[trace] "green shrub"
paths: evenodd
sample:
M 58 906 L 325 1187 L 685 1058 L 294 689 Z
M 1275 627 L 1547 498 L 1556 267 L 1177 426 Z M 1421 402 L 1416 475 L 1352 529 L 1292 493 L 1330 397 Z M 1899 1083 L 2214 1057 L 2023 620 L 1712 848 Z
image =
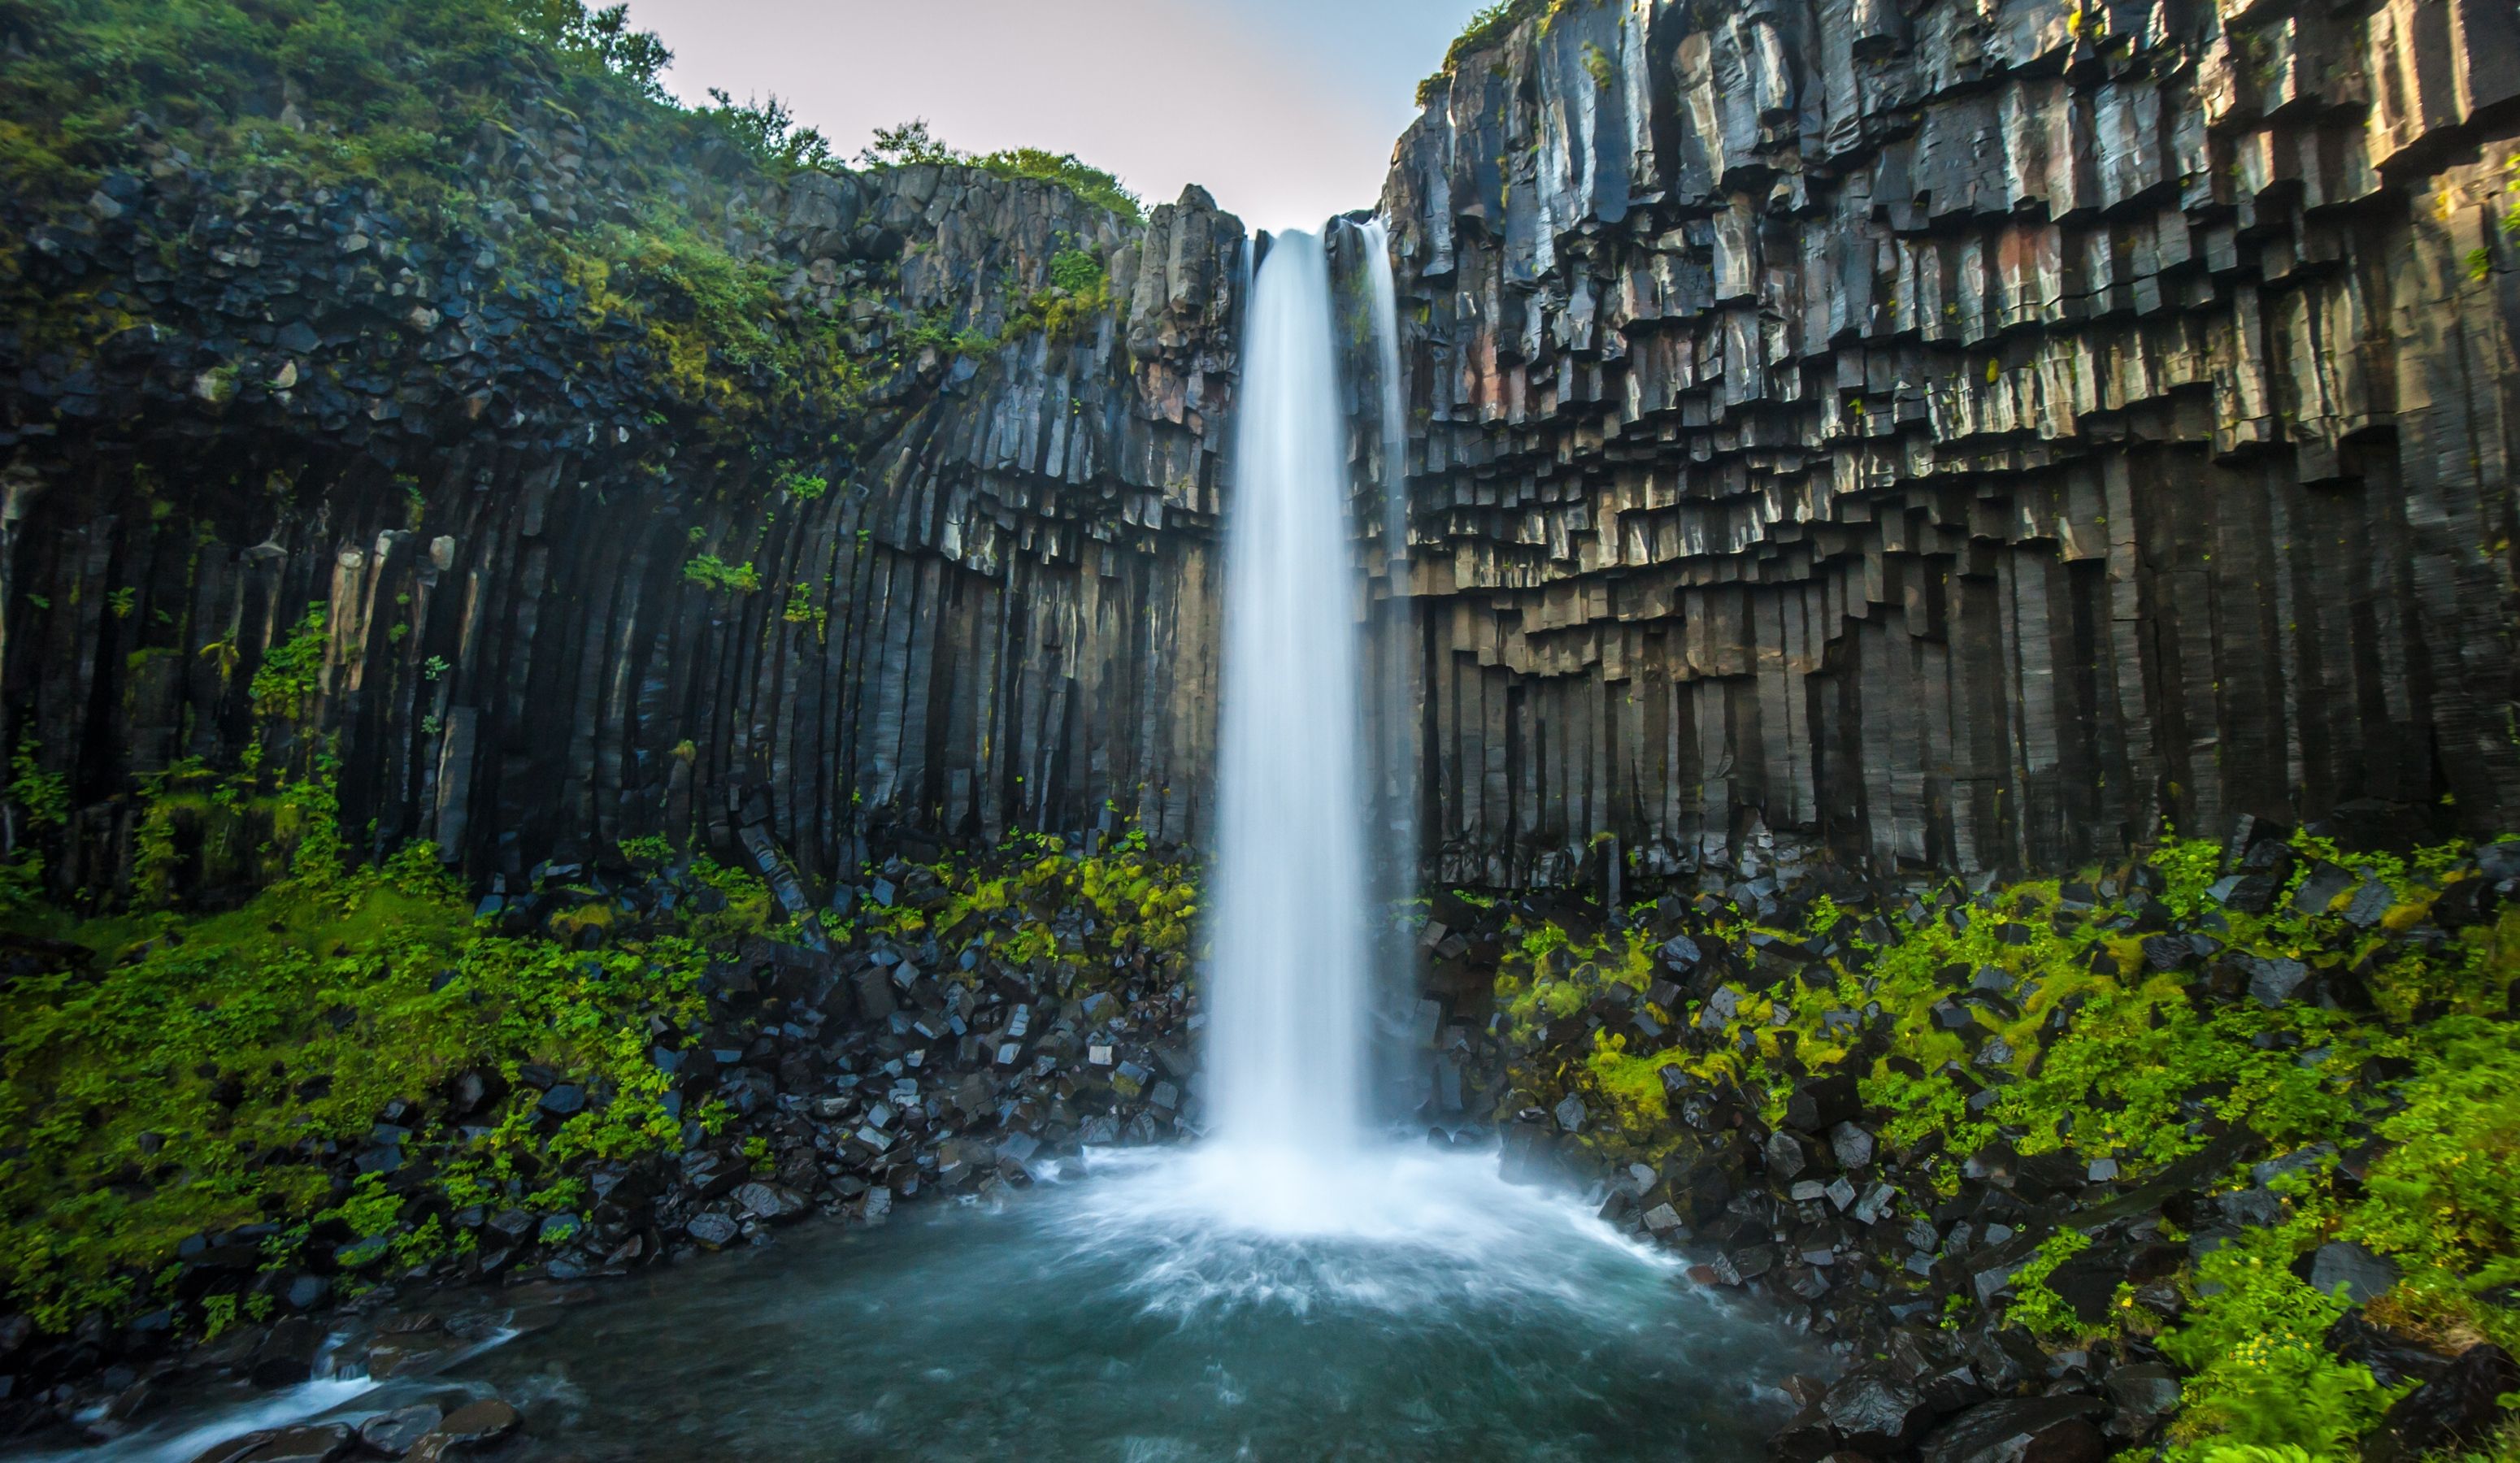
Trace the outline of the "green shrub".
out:
M 736 104 L 728 93 L 712 86 L 706 92 L 716 105 L 711 114 L 722 123 L 754 159 L 773 172 L 782 174 L 829 167 L 833 160 L 828 139 L 817 129 L 798 124 L 782 100 L 772 93 L 764 100 Z
M 2161 1337 L 2163 1353 L 2192 1373 L 2183 1383 L 2180 1437 L 2192 1441 L 2210 1439 L 2213 1446 L 2300 1447 L 2316 1457 L 2351 1455 L 2353 1441 L 2376 1422 L 2393 1396 L 2362 1364 L 2338 1360 L 2324 1345 L 2324 1334 L 2347 1308 L 2343 1299 L 2318 1294 L 2289 1268 L 2297 1256 L 2318 1242 L 2314 1220 L 2299 1218 L 2283 1226 L 2245 1230 L 2202 1261 L 2191 1285 L 2196 1299 L 2180 1327 Z M 2202 1463 L 2203 1450 L 2182 1447 L 2172 1454 L 2182 1463 Z
M 2015 1296 L 2006 1317 L 2044 1339 L 2058 1341 L 2072 1339 L 2088 1329 L 2068 1304 L 2046 1284 L 2048 1280 L 2068 1259 L 2092 1247 L 2091 1237 L 2068 1227 L 2059 1230 L 2043 1241 L 2033 1259 L 2014 1273 L 2009 1282 Z
M 286 640 L 268 649 L 248 686 L 251 706 L 258 716 L 295 721 L 306 715 L 319 688 L 321 671 L 327 648 L 327 611 L 324 603 L 309 603 L 305 614 Z
M 1000 178 L 1045 181 L 1060 186 L 1087 203 L 1134 223 L 1144 222 L 1144 201 L 1111 174 L 1091 166 L 1072 155 L 1028 148 L 1008 149 L 980 155 L 950 147 L 934 136 L 924 118 L 876 130 L 874 140 L 860 157 L 871 168 L 920 164 L 974 167 Z
M 748 561 L 733 566 L 714 554 L 700 554 L 687 562 L 682 573 L 685 580 L 715 593 L 752 593 L 761 588 L 761 579 L 753 564 Z
M 1057 253 L 1051 261 L 1050 276 L 1053 287 L 1076 293 L 1082 293 L 1106 286 L 1107 274 L 1101 260 L 1094 253 L 1069 247 Z
M 779 484 L 782 491 L 801 502 L 809 503 L 818 501 L 829 492 L 830 482 L 826 476 L 790 469 L 780 475 Z
M 44 770 L 37 759 L 42 743 L 30 737 L 21 740 L 11 759 L 12 778 L 8 794 L 24 818 L 27 828 L 37 830 L 67 825 L 70 809 L 71 795 L 66 774 Z

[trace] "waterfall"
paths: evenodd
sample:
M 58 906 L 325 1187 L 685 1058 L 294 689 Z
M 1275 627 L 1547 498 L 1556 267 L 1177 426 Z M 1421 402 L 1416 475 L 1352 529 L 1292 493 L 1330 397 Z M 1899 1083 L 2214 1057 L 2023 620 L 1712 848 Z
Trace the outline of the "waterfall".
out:
M 1382 598 L 1372 606 L 1372 768 L 1375 817 L 1373 853 L 1379 917 L 1373 949 L 1377 969 L 1377 993 L 1393 1043 L 1383 1054 L 1397 1083 L 1394 1110 L 1406 1111 L 1424 1099 L 1419 1068 L 1404 1040 L 1413 1027 L 1406 1017 L 1418 998 L 1416 926 L 1392 915 L 1417 895 L 1418 787 L 1416 743 L 1417 623 L 1410 593 L 1405 409 L 1401 378 L 1396 298 L 1387 226 L 1378 218 L 1354 226 L 1364 264 L 1367 305 L 1371 312 L 1378 436 Z
M 1396 288 L 1389 255 L 1389 237 L 1387 225 L 1378 218 L 1360 226 L 1364 242 L 1372 311 L 1379 383 L 1378 421 L 1380 430 L 1383 550 L 1386 573 L 1390 576 L 1393 601 L 1405 605 L 1408 584 L 1408 509 L 1405 468 L 1407 436 L 1397 323 Z
M 1276 1156 L 1331 1154 L 1356 1146 L 1363 1121 L 1368 1006 L 1365 807 L 1360 770 L 1359 651 L 1328 258 L 1319 237 L 1293 232 L 1278 237 L 1257 273 L 1248 309 L 1228 538 L 1219 796 L 1218 902 L 1213 922 L 1207 1096 L 1215 1132 L 1229 1150 Z

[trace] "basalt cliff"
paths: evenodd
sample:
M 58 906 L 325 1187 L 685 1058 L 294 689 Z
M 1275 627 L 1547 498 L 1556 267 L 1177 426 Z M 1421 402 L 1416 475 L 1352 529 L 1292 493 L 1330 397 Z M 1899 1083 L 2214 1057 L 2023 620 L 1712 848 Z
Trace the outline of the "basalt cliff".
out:
M 1783 3 L 1710 5 L 1564 3 L 1463 51 L 1399 147 L 1381 209 L 1394 225 L 1409 409 L 1410 584 L 1423 626 L 1422 736 L 1429 859 L 1445 877 L 1506 884 L 1569 877 L 1599 831 L 1668 866 L 1792 833 L 1881 867 L 2058 867 L 2120 851 L 2168 820 L 2218 835 L 2238 816 L 2469 830 L 2507 827 L 2520 795 L 2514 714 L 2514 458 L 2520 432 L 2511 188 L 2520 180 L 2520 21 L 2494 4 Z
M 1430 81 L 1381 200 L 1399 278 L 1406 461 L 1386 466 L 1368 351 L 1357 352 L 1360 561 L 1410 608 L 1410 788 L 1431 875 L 1497 886 L 1597 878 L 1604 841 L 1650 873 L 1820 847 L 1877 869 L 2054 867 L 2245 815 L 2406 833 L 2501 828 L 2520 811 L 2514 643 L 2515 277 L 2510 217 L 2520 24 L 2494 5 L 2240 6 L 1571 4 L 1501 17 Z M 776 288 L 729 307 L 636 243 L 653 160 L 528 81 L 507 123 L 451 140 L 487 203 L 450 231 L 390 187 L 191 153 L 144 115 L 93 190 L 13 202 L 0 444 L 7 455 L 6 700 L 12 747 L 68 787 L 61 888 L 127 889 L 143 780 L 238 763 L 257 741 L 254 675 L 316 603 L 325 607 L 306 721 L 333 737 L 346 820 L 381 850 L 420 836 L 483 881 L 658 832 L 781 849 L 825 877 L 902 838 L 915 850 L 1131 818 L 1169 843 L 1202 836 L 1243 230 L 1196 192 L 1138 223 L 1046 184 L 957 166 L 765 171 L 726 143 L 680 137 L 667 219 Z M 247 885 L 267 828 L 203 809 L 175 830 L 182 885 Z M 1408 583 L 1392 584 L 1373 501 L 1392 466 L 1407 474 Z M 635 241 L 591 260 L 526 243 L 609 226 Z M 744 312 L 816 349 L 783 357 Z
M 663 834 L 827 875 L 863 864 L 870 835 L 917 850 L 1129 819 L 1172 843 L 1195 837 L 1212 731 L 1218 519 L 1242 228 L 1195 190 L 1141 221 L 1087 202 L 1066 187 L 929 162 L 873 171 L 769 170 L 706 128 L 623 136 L 643 103 L 573 96 L 522 66 L 499 75 L 506 119 L 450 141 L 477 194 L 460 207 L 275 161 L 201 156 L 143 117 L 92 191 L 11 203 L 0 447 L 7 460 L 5 687 L 20 774 L 59 788 L 47 829 L 19 813 L 14 836 L 51 848 L 56 887 L 113 897 L 141 881 L 219 897 L 276 870 L 269 799 L 205 801 L 197 785 L 248 766 L 335 762 L 344 820 L 376 854 L 426 838 L 475 883 L 518 882 L 535 864 L 605 862 L 622 839 Z M 167 810 L 143 858 L 144 787 Z
M 1376 1114 L 1589 1195 L 1599 1219 L 1836 1352 L 1771 1451 L 1807 1459 L 2411 1458 L 2510 1437 L 2519 1138 L 2520 795 L 2520 21 L 2507 0 L 1507 0 L 1483 12 L 1423 89 L 1376 211 L 1328 222 L 1379 826 L 1413 830 L 1419 900 L 1393 907 Z M 879 1225 L 901 1200 L 1007 1201 L 1065 1158 L 1204 1133 L 1205 917 L 1243 311 L 1269 244 L 1196 188 L 1151 210 L 1073 156 L 960 154 L 903 127 L 848 167 L 775 103 L 683 108 L 655 89 L 661 45 L 571 1 L 0 0 L 0 1437 L 124 1438 L 168 1393 L 444 1365 L 506 1322 L 428 1289 L 574 1282 L 758 1242 L 809 1216 Z M 343 1456 L 331 1425 L 237 1438 L 204 1457 Z M 485 1441 L 430 1410 L 428 1458 Z

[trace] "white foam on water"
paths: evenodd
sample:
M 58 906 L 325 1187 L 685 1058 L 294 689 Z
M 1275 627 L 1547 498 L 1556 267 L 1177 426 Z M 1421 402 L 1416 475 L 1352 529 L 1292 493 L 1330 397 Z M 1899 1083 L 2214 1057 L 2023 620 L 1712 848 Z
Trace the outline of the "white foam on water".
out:
M 25 1457 L 21 1463 L 189 1463 L 216 1444 L 254 1432 L 279 1430 L 318 1420 L 357 1423 L 387 1408 L 376 1404 L 389 1388 L 400 1394 L 412 1390 L 405 1380 L 382 1381 L 354 1371 L 345 1371 L 262 1396 L 250 1401 L 208 1410 L 208 1421 L 194 1421 L 203 1413 L 189 1411 L 183 1419 L 162 1421 L 89 1448 Z M 430 1374 L 447 1370 L 521 1335 L 518 1329 L 504 1326 L 476 1343 L 449 1352 Z M 339 1337 L 328 1337 L 318 1352 L 319 1363 L 337 1351 Z M 428 1376 L 415 1376 L 409 1382 L 427 1384 Z M 352 1406 L 363 1399 L 372 1399 L 369 1407 Z
M 363 1376 L 342 1376 L 310 1381 L 212 1414 L 212 1421 L 155 1426 L 93 1447 L 33 1456 L 27 1463 L 187 1463 L 219 1442 L 253 1432 L 287 1428 L 343 1406 L 376 1390 L 381 1384 Z
M 1272 1306 L 1308 1313 L 1324 1308 L 1423 1318 L 1503 1302 L 1582 1308 L 1604 1286 L 1667 1280 L 1677 1262 L 1629 1240 L 1563 1191 L 1506 1183 L 1493 1153 L 1450 1152 L 1369 1141 L 1332 1157 L 1217 1143 L 1191 1149 L 1089 1150 L 1085 1167 L 1094 1181 L 1073 1188 L 1049 1221 L 1081 1260 L 1107 1254 L 1135 1270 L 1129 1288 L 1147 1309 L 1187 1319 L 1217 1308 Z

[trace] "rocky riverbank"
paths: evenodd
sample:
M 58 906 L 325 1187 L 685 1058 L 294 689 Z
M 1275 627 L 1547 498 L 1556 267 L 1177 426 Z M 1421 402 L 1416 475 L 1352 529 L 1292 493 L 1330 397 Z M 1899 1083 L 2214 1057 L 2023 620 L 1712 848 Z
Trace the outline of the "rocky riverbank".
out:
M 1606 909 L 1572 899 L 1439 897 L 1425 933 L 1452 1024 L 1426 1061 L 1438 1111 L 1467 1110 L 1457 1063 L 1495 1084 L 1508 1168 L 1595 1183 L 1606 1217 L 1690 1257 L 1698 1282 L 1743 1292 L 1830 1342 L 1845 1371 L 1796 1384 L 1805 1410 L 1773 1443 L 1775 1458 L 2082 1459 L 2119 1454 L 2403 1458 L 2503 1447 L 2520 1322 L 2506 1279 L 2519 1243 L 2511 1081 L 2520 1068 L 2520 842 L 2438 849 L 2412 860 L 2346 853 L 2316 835 L 2248 822 L 2228 849 L 2172 839 L 2136 864 L 2062 881 L 1873 887 L 1779 847 L 1705 872 L 1693 889 Z
M 1189 873 L 1129 837 L 1102 849 L 1047 838 L 930 867 L 890 861 L 817 909 L 789 912 L 795 877 L 776 862 L 766 882 L 684 858 L 646 868 L 540 867 L 528 889 L 479 901 L 457 943 L 528 946 L 542 981 L 577 966 L 593 986 L 575 1000 L 519 1011 L 486 974 L 491 954 L 454 946 L 321 1013 L 323 1024 L 382 1051 L 386 1086 L 352 1056 L 274 1031 L 254 1038 L 289 1052 L 263 1072 L 231 1056 L 177 1074 L 173 1095 L 109 1096 L 100 1087 L 165 1073 L 186 1034 L 160 1027 L 138 1052 L 58 1049 L 48 1073 L 63 1096 L 15 1086 L 8 1142 L 19 1176 L 8 1186 L 13 1299 L 31 1311 L 0 1319 L 0 1426 L 14 1436 L 109 1437 L 143 1421 L 169 1393 L 222 1374 L 265 1390 L 303 1383 L 318 1366 L 387 1377 L 481 1340 L 459 1326 L 336 1332 L 326 1317 L 449 1287 L 580 1280 L 767 1240 L 776 1228 L 816 1217 L 881 1224 L 897 1203 L 992 1201 L 1085 1146 L 1165 1142 L 1192 1126 L 1196 1003 L 1188 987 Z M 225 948 L 236 928 L 167 916 L 128 950 L 19 939 L 0 998 L 29 1040 L 52 1037 L 54 1016 L 132 1023 L 168 953 L 287 966 L 289 953 Z M 525 1037 L 493 1062 L 445 1047 L 427 1023 L 435 1010 L 462 1021 L 586 1028 L 594 1040 L 574 1046 Z M 247 978 L 198 989 L 205 1010 L 285 998 L 281 987 Z M 86 1175 L 105 1175 L 119 1202 L 103 1208 L 74 1192 Z M 327 933 L 345 966 L 393 955 Z M 97 1130 L 69 1140 L 56 1122 L 74 1101 Z M 646 977 L 671 990 L 623 1003 L 614 992 Z M 201 1198 L 235 1221 L 186 1230 Z M 355 1112 L 340 1105 L 350 1087 L 389 1094 Z M 281 906 L 250 907 L 254 921 L 287 925 Z M 275 1129 L 307 1134 L 286 1147 L 260 1143 Z M 640 976 L 666 964 L 688 979 Z
M 2498 1444 L 2518 1327 L 2498 1274 L 2514 1254 L 2509 1096 L 2520 1069 L 2520 842 L 2397 856 L 2346 850 L 2323 833 L 2247 824 L 2228 849 L 2170 838 L 2136 863 L 2061 881 L 1877 886 L 1783 846 L 1604 906 L 1577 895 L 1440 892 L 1418 918 L 1428 972 L 1402 1096 L 1434 1144 L 1496 1146 L 1510 1177 L 1590 1189 L 1603 1219 L 1688 1261 L 1688 1283 L 1730 1292 L 1828 1345 L 1838 1368 L 1791 1383 L 1803 1411 L 1772 1444 L 1779 1460 L 2096 1458 L 2131 1448 L 2197 1459 L 2237 1443 L 2397 1458 Z M 62 1440 L 144 1426 L 167 1397 L 293 1386 L 325 1371 L 422 1376 L 488 1337 L 495 1313 L 562 1286 L 762 1242 L 794 1222 L 882 1223 L 901 1204 L 1008 1201 L 1080 1147 L 1159 1143 L 1198 1131 L 1192 872 L 1126 840 L 1033 840 L 981 859 L 888 863 L 796 919 L 778 891 L 800 884 L 775 861 L 759 882 L 695 863 L 539 871 L 533 888 L 469 908 L 484 937 L 546 941 L 566 959 L 651 957 L 672 937 L 713 941 L 677 1014 L 630 1017 L 631 1067 L 519 1059 L 455 1067 L 295 1157 L 324 1177 L 321 1209 L 174 1237 L 163 1265 L 131 1264 L 132 1295 L 43 1331 L 22 1315 L 5 1324 L 14 1428 Z M 665 1117 L 645 1151 L 611 1156 L 580 1139 L 649 1101 Z M 43 986 L 22 944 L 10 998 Z M 434 996 L 465 1003 L 468 982 L 428 975 Z M 138 1164 L 152 1137 L 109 1117 Z M 200 1077 L 213 1104 L 237 1072 Z

